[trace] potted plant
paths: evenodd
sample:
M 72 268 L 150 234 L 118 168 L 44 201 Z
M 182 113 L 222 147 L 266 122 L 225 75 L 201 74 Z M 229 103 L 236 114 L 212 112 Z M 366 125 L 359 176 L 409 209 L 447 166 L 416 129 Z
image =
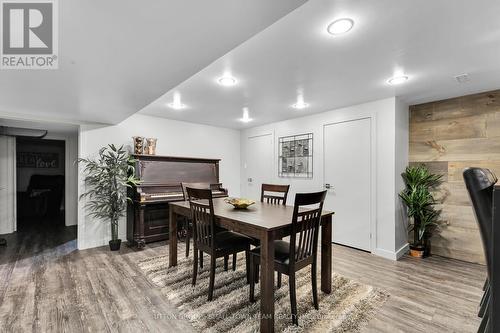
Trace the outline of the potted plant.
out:
M 111 225 L 111 240 L 109 244 L 111 251 L 116 251 L 120 249 L 121 239 L 118 239 L 118 228 L 119 218 L 125 214 L 128 199 L 126 191 L 127 187 L 131 187 L 140 184 L 139 180 L 135 176 L 135 171 L 133 166 L 134 160 L 122 146 L 118 147 L 111 145 L 101 148 L 96 159 L 86 158 L 79 159 L 78 162 L 83 164 L 84 181 L 88 189 L 80 198 L 87 198 L 86 208 L 90 210 L 90 216 L 100 219 L 110 221 Z
M 435 207 L 436 202 L 432 192 L 441 182 L 442 175 L 432 174 L 424 164 L 417 166 L 408 166 L 402 176 L 405 184 L 405 188 L 399 195 L 403 203 L 406 207 L 406 213 L 409 219 L 409 232 L 413 232 L 413 241 L 410 245 L 410 255 L 417 257 L 425 257 L 430 255 L 430 239 L 437 227 L 437 223 L 440 213 Z

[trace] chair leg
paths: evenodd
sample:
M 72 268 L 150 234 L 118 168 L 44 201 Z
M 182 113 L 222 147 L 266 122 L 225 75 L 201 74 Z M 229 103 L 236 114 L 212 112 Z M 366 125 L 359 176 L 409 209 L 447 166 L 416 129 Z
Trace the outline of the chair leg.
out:
M 486 310 L 483 317 L 482 318 L 481 323 L 479 327 L 477 332 L 479 333 L 483 333 L 488 332 L 489 316 L 489 306 L 490 300 L 488 297 L 488 300 L 486 302 Z
M 317 290 L 317 267 L 316 260 L 314 260 L 311 266 L 311 276 L 312 286 L 313 302 L 315 309 L 319 309 L 318 295 Z
M 255 284 L 255 272 L 256 266 L 254 263 L 253 256 L 249 256 L 249 263 L 250 271 L 248 275 L 250 279 L 249 284 L 250 284 L 249 293 L 249 300 L 251 303 L 255 302 L 254 294 Z
M 186 258 L 189 257 L 190 243 L 190 236 L 189 223 L 186 219 Z
M 226 255 L 224 257 L 224 270 L 227 271 L 228 271 L 228 263 L 229 257 L 230 256 Z
M 209 286 L 208 297 L 208 301 L 211 301 L 213 297 L 214 287 L 215 272 L 216 264 L 216 260 L 215 256 L 212 255 L 211 257 L 210 268 L 210 275 Z
M 489 285 L 489 280 L 487 277 L 483 286 L 483 291 L 486 291 L 486 289 Z
M 477 316 L 482 318 L 484 315 L 486 310 L 486 306 L 488 305 L 490 297 L 490 288 L 489 285 L 486 289 L 486 290 L 483 295 L 483 297 L 480 304 L 480 308 Z
M 193 266 L 193 270 L 192 285 L 194 286 L 196 285 L 196 281 L 198 270 L 198 256 L 196 255 L 197 251 L 196 247 L 194 247 Z
M 279 272 L 277 272 L 277 287 L 278 289 L 281 288 L 282 280 L 282 274 Z
M 233 253 L 233 260 L 232 267 L 233 271 L 236 271 L 237 255 L 237 253 Z
M 249 247 L 245 252 L 245 256 L 246 272 L 247 284 L 251 283 L 250 282 L 250 273 L 251 275 L 250 269 L 251 265 L 250 264 L 250 260 Z
M 203 252 L 201 251 L 199 251 L 199 262 L 200 268 L 203 268 Z M 195 251 L 194 253 L 196 253 Z
M 295 273 L 291 272 L 289 276 L 289 280 L 290 296 L 291 307 L 292 321 L 294 325 L 298 325 L 297 311 L 296 298 L 296 290 L 295 277 Z

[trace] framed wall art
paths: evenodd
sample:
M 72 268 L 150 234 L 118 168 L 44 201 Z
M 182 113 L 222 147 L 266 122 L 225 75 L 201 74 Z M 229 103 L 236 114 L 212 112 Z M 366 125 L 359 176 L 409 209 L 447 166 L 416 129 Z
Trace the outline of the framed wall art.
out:
M 279 138 L 279 168 L 278 173 L 279 177 L 309 178 L 313 177 L 313 133 L 308 133 L 304 134 L 282 137 Z

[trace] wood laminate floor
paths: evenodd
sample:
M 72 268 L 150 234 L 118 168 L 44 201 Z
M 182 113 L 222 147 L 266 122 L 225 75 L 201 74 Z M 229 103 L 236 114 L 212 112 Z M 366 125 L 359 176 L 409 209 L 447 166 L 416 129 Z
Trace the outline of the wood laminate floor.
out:
M 38 230 L 8 235 L 8 247 L 0 247 L 0 331 L 5 332 L 163 332 L 190 332 L 194 330 L 189 323 L 177 317 L 177 310 L 163 298 L 159 290 L 148 282 L 136 265 L 137 260 L 165 253 L 166 247 L 164 242 L 154 244 L 141 251 L 135 251 L 124 245 L 119 253 L 112 253 L 105 247 L 81 251 L 76 250 L 76 226 L 55 230 Z M 485 276 L 485 268 L 481 266 L 435 256 L 421 261 L 407 257 L 395 262 L 334 244 L 334 271 L 344 275 L 386 290 L 392 295 L 362 332 L 475 332 L 479 324 L 475 314 Z

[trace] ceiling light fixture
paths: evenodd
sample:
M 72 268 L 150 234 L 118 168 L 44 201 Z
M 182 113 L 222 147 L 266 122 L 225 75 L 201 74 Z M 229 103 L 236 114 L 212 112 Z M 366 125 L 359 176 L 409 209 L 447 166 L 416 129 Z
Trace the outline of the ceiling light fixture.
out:
M 298 102 L 292 105 L 292 107 L 296 109 L 303 109 L 308 107 L 309 105 L 308 103 L 302 102 Z
M 237 80 L 233 77 L 228 75 L 222 76 L 224 77 L 219 78 L 217 82 L 221 85 L 224 86 L 233 86 L 237 84 Z
M 352 29 L 354 24 L 353 20 L 349 18 L 342 18 L 336 20 L 329 24 L 327 28 L 327 32 L 332 35 L 338 35 L 346 33 Z
M 254 120 L 249 117 L 249 111 L 247 107 L 244 107 L 243 110 L 243 115 L 241 119 L 239 120 L 246 123 L 247 122 Z
M 168 104 L 167 105 L 171 108 L 177 110 L 183 109 L 186 108 L 186 105 L 181 103 L 181 97 L 179 93 L 175 93 L 173 97 L 173 102 Z
M 387 82 L 392 85 L 398 85 L 404 83 L 408 80 L 408 76 L 402 75 L 401 76 L 397 76 L 390 78 Z
M 291 106 L 294 108 L 297 109 L 303 109 L 308 107 L 310 105 L 307 103 L 305 103 L 302 95 L 299 95 L 297 98 L 297 102 Z

